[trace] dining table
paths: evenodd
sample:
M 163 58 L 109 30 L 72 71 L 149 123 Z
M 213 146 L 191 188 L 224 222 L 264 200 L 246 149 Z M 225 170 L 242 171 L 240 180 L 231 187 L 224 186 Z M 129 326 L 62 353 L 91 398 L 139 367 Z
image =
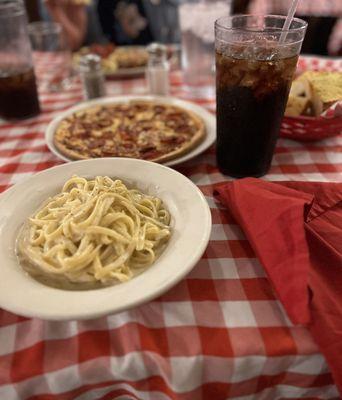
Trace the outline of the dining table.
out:
M 218 172 L 214 144 L 202 154 L 173 168 L 188 177 L 203 193 L 211 210 L 212 229 L 209 243 L 201 259 L 185 278 L 167 292 L 149 302 L 117 314 L 90 320 L 51 321 L 17 315 L 5 309 L 0 309 L 0 400 L 125 400 L 213 400 L 336 399 L 340 398 L 326 362 L 307 328 L 291 322 L 275 293 L 262 266 L 241 229 L 223 206 L 214 199 L 213 188 L 215 184 L 233 179 Z M 69 88 L 56 92 L 40 92 L 41 114 L 35 118 L 14 122 L 0 121 L 0 188 L 1 192 L 39 172 L 63 163 L 47 147 L 44 134 L 47 126 L 54 117 L 83 100 L 81 84 L 76 78 Z M 269 181 L 305 181 L 342 182 L 342 139 L 339 135 L 319 141 L 305 142 L 279 138 L 270 170 L 262 179 Z M 136 79 L 107 81 L 107 96 L 147 94 L 145 78 L 141 77 Z M 190 99 L 183 87 L 181 73 L 174 70 L 171 77 L 171 95 L 195 102 L 215 114 L 215 98 Z M 301 56 L 299 63 L 302 69 L 322 69 L 342 71 L 342 60 Z

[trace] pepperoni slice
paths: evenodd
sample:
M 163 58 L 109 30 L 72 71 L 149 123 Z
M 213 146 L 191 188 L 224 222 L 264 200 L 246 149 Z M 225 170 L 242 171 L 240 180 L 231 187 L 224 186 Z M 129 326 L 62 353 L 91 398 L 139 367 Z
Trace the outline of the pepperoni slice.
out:
M 154 159 L 161 155 L 162 153 L 160 151 L 156 150 L 151 150 L 147 152 L 146 152 L 141 155 L 144 160 L 149 160 Z

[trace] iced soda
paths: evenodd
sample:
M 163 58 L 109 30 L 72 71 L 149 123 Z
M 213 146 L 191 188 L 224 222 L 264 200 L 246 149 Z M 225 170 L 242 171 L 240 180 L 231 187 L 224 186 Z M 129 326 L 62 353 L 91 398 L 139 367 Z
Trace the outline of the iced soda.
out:
M 217 161 L 219 169 L 225 174 L 236 177 L 255 176 L 262 176 L 269 170 L 288 96 L 299 53 L 298 48 L 290 44 L 280 46 L 274 35 L 270 35 L 266 38 L 262 35 L 258 35 L 254 34 L 247 36 L 246 40 L 236 41 L 216 40 L 216 80 L 217 102 Z
M 25 70 L 7 69 L 9 70 L 0 70 L 0 116 L 6 119 L 18 119 L 32 117 L 40 113 L 40 109 L 34 70 L 30 68 Z

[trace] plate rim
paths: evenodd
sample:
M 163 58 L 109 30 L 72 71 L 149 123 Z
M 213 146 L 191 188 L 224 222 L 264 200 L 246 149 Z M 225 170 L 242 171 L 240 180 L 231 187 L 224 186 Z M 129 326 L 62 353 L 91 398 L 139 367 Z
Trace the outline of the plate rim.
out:
M 104 71 L 104 76 L 108 79 L 123 78 L 125 77 L 130 78 L 141 77 L 144 75 L 147 65 L 143 65 L 145 66 L 141 66 L 129 68 L 119 68 L 114 71 Z M 143 50 L 147 52 L 147 47 L 143 45 L 123 45 L 115 47 L 118 49 L 128 49 L 133 50 L 131 49 Z M 77 71 L 79 71 L 79 65 L 73 61 L 71 66 Z M 74 52 L 73 51 L 73 55 L 78 53 L 78 51 Z M 88 46 L 82 46 L 85 47 L 90 47 Z M 102 45 L 101 43 L 98 44 Z
M 150 164 L 152 168 L 161 169 L 167 169 L 172 174 L 177 176 L 188 183 L 201 202 L 201 207 L 204 217 L 204 227 L 201 238 L 196 251 L 190 260 L 177 274 L 174 278 L 166 281 L 146 295 L 140 295 L 138 299 L 133 299 L 121 305 L 102 308 L 95 311 L 76 312 L 65 314 L 65 311 L 61 310 L 52 314 L 46 311 L 32 310 L 32 306 L 27 310 L 23 304 L 16 304 L 14 307 L 12 303 L 8 308 L 5 299 L 0 296 L 1 307 L 6 310 L 27 317 L 34 317 L 49 320 L 63 321 L 68 320 L 83 320 L 102 317 L 103 316 L 115 314 L 132 308 L 148 302 L 164 293 L 183 279 L 195 266 L 202 256 L 209 242 L 212 226 L 212 219 L 209 205 L 206 200 L 204 195 L 196 185 L 191 180 L 181 173 L 163 165 L 143 160 L 114 157 L 105 159 L 111 163 L 113 159 L 116 162 L 123 162 L 141 164 Z M 55 171 L 59 169 L 71 169 L 75 164 L 67 163 L 43 170 L 23 180 L 0 194 L 0 204 L 4 201 L 6 201 L 6 197 L 10 196 L 34 178 L 38 180 L 40 176 L 52 174 L 51 170 Z M 103 159 L 91 159 L 89 160 L 81 160 L 75 162 L 78 164 L 86 164 L 103 162 Z M 40 283 L 38 285 L 43 285 L 45 289 L 58 290 L 60 289 L 49 288 Z M 7 258 L 11 254 L 11 250 L 7 250 Z M 68 292 L 79 293 L 79 291 L 66 291 Z M 84 172 L 84 174 L 93 175 L 88 173 Z
M 126 78 L 135 78 L 142 77 L 145 73 L 146 67 L 134 67 L 130 68 L 123 68 L 119 69 L 115 72 L 105 72 L 104 74 L 106 79 Z
M 172 96 L 140 95 L 119 95 L 115 96 L 105 97 L 81 102 L 76 104 L 59 114 L 51 120 L 45 130 L 44 136 L 45 142 L 50 152 L 56 156 L 57 158 L 66 162 L 74 162 L 79 160 L 73 160 L 62 154 L 55 146 L 53 142 L 53 136 L 58 123 L 69 115 L 76 111 L 81 110 L 90 106 L 100 104 L 105 104 L 113 102 L 143 100 L 163 101 L 167 103 L 173 103 L 182 107 L 187 108 L 197 114 L 203 120 L 206 125 L 206 136 L 202 142 L 192 150 L 178 158 L 158 164 L 171 167 L 181 164 L 194 158 L 201 154 L 213 145 L 216 140 L 216 117 L 205 108 L 195 103 Z M 208 125 L 213 125 L 209 130 Z M 101 157 L 104 159 L 113 157 Z M 133 160 L 135 158 L 126 157 Z

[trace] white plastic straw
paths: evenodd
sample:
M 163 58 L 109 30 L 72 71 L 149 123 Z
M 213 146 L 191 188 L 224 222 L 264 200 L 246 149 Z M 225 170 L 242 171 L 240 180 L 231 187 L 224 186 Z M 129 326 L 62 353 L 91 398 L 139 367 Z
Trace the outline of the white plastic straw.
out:
M 288 12 L 282 31 L 279 41 L 280 44 L 283 44 L 285 41 L 287 34 L 287 32 L 291 24 L 293 18 L 296 11 L 299 0 L 293 0 Z

